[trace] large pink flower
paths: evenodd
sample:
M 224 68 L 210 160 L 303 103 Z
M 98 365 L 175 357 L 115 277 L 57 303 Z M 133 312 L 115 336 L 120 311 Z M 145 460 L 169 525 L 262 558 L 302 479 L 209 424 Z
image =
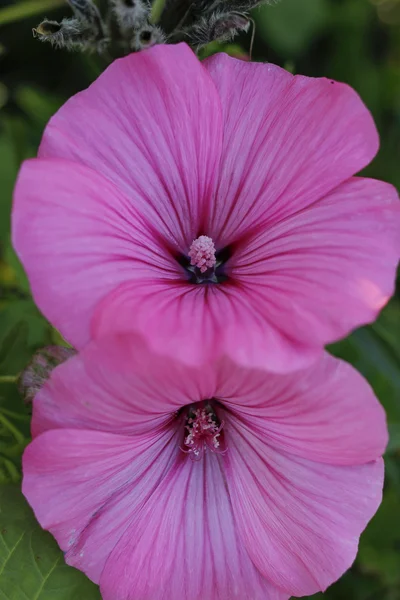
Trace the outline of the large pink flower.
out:
M 237 362 L 283 372 L 299 368 L 315 360 L 324 345 L 345 335 L 353 328 L 373 319 L 392 293 L 400 243 L 400 205 L 395 190 L 387 183 L 351 176 L 370 162 L 378 148 L 378 137 L 372 118 L 356 93 L 345 84 L 293 75 L 270 64 L 251 64 L 221 54 L 201 64 L 187 46 L 159 46 L 114 62 L 90 88 L 70 99 L 47 125 L 38 158 L 24 163 L 16 186 L 13 225 L 13 243 L 26 268 L 38 306 L 72 344 L 80 348 L 94 335 L 129 329 L 140 331 L 158 353 L 174 354 L 191 366 L 227 353 Z
M 384 413 L 367 383 L 350 366 L 327 355 L 299 374 L 279 375 L 235 365 L 226 357 L 206 366 L 186 367 L 179 361 L 153 354 L 140 337 L 126 335 L 92 342 L 78 355 L 56 368 L 34 402 L 33 427 L 34 440 L 25 452 L 23 490 L 43 528 L 50 530 L 64 551 L 68 563 L 80 569 L 100 585 L 104 600 L 286 600 L 291 595 L 314 594 L 336 580 L 353 563 L 360 534 L 380 504 L 383 479 L 382 453 L 388 440 Z

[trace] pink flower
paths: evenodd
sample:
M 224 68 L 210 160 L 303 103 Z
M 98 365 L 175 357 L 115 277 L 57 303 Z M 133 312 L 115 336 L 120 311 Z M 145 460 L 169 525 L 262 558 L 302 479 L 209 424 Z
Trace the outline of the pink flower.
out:
M 380 457 L 388 440 L 384 413 L 368 385 L 352 367 L 326 354 L 309 369 L 295 374 L 279 375 L 235 365 L 227 357 L 205 366 L 187 367 L 177 360 L 153 354 L 141 338 L 127 335 L 92 342 L 79 354 L 57 368 L 34 400 L 33 441 L 25 452 L 23 490 L 43 528 L 50 530 L 65 553 L 67 562 L 82 570 L 100 586 L 104 600 L 287 600 L 290 595 L 307 595 L 326 588 L 351 565 L 356 555 L 359 536 L 381 502 L 384 463 Z
M 351 176 L 369 163 L 378 149 L 378 136 L 370 114 L 351 87 L 328 80 L 294 76 L 274 65 L 248 63 L 220 54 L 201 64 L 186 45 L 159 46 L 114 62 L 90 88 L 70 99 L 47 125 L 38 158 L 24 163 L 16 186 L 13 222 L 13 243 L 28 273 L 36 303 L 73 346 L 81 348 L 89 339 L 113 331 L 140 331 L 155 351 L 196 365 L 226 354 L 240 364 L 266 367 L 279 373 L 309 365 L 322 351 L 324 344 L 338 339 L 359 325 L 372 321 L 392 293 L 400 246 L 400 205 L 395 189 L 386 183 Z M 202 237 L 211 240 L 204 258 L 206 271 L 192 258 Z

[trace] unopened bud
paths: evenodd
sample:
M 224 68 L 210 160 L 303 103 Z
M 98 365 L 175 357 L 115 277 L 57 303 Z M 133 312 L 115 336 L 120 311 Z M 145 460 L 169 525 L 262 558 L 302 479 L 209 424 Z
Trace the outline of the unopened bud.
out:
M 69 348 L 61 346 L 48 346 L 37 351 L 33 356 L 30 363 L 22 372 L 18 380 L 18 388 L 26 403 L 30 403 L 38 392 L 49 378 L 53 369 L 73 356 L 76 352 L 73 348 Z

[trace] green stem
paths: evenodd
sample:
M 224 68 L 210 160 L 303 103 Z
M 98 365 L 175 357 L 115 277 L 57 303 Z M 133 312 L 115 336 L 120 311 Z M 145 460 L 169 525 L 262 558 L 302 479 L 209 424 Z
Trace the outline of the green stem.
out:
M 0 383 L 15 383 L 17 380 L 17 376 L 11 375 L 0 375 Z
M 25 0 L 25 1 L 14 3 L 0 10 L 0 26 L 12 22 L 27 18 L 34 15 L 44 13 L 47 11 L 57 8 L 65 4 L 64 0 Z
M 150 20 L 151 23 L 156 24 L 160 19 L 165 6 L 165 0 L 155 0 L 152 4 L 152 6 Z
M 4 427 L 10 431 L 15 438 L 18 443 L 23 444 L 25 439 L 23 434 L 13 425 L 5 415 L 0 412 L 0 423 L 2 423 Z
M 4 467 L 5 466 L 11 479 L 12 483 L 17 483 L 20 479 L 21 477 L 15 465 L 10 460 L 5 457 L 1 457 L 3 458 Z
M 30 416 L 26 414 L 20 414 L 9 410 L 1 406 L 0 411 L 0 412 L 16 420 L 26 421 L 30 421 Z

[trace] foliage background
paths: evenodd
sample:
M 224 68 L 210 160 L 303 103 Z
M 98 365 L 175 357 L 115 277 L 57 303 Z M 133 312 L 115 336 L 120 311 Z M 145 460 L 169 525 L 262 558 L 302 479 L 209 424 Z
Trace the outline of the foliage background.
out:
M 58 18 L 70 12 L 61 0 L 19 0 L 13 4 L 0 1 L 0 376 L 15 375 L 26 365 L 34 350 L 50 343 L 63 342 L 39 313 L 31 298 L 27 281 L 10 245 L 9 219 L 12 190 L 19 164 L 25 157 L 34 156 L 46 121 L 70 95 L 87 86 L 104 66 L 97 58 L 57 51 L 32 39 L 31 30 L 43 17 Z M 315 76 L 322 75 L 347 82 L 359 92 L 375 117 L 381 136 L 382 145 L 378 159 L 365 171 L 368 175 L 386 180 L 400 188 L 400 0 L 282 0 L 277 5 L 256 10 L 254 16 L 257 24 L 253 58 L 275 62 L 292 71 Z M 400 600 L 400 288 L 376 324 L 357 331 L 348 339 L 332 347 L 333 352 L 349 361 L 367 377 L 387 411 L 391 437 L 386 456 L 386 480 L 383 503 L 377 515 L 362 537 L 359 555 L 351 571 L 323 595 L 313 596 L 314 600 Z M 64 565 L 62 555 L 52 538 L 38 527 L 19 490 L 21 452 L 29 439 L 29 407 L 25 406 L 14 383 L 0 382 L 0 600 L 99 600 L 98 589 L 80 573 Z M 245 37 L 238 41 L 245 53 L 249 47 L 249 38 Z M 228 51 L 237 52 L 237 42 Z

